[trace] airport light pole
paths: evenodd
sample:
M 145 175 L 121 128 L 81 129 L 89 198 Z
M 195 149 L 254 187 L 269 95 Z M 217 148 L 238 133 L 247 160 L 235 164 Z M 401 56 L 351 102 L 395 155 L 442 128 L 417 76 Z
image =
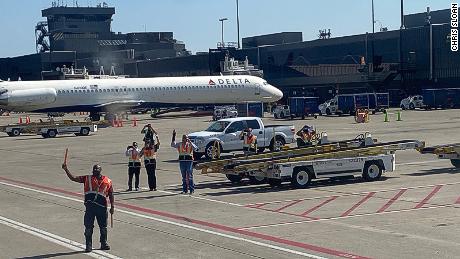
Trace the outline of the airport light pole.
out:
M 238 44 L 238 48 L 239 50 L 241 46 L 240 45 L 240 32 L 239 15 L 239 0 L 236 0 L 236 7 L 237 23 L 237 32 L 238 42 L 237 40 Z
M 372 73 L 374 70 L 375 53 L 374 51 L 375 33 L 375 25 L 374 8 L 374 0 L 372 0 L 372 41 L 371 45 L 372 49 Z
M 226 21 L 229 19 L 227 18 L 222 18 L 218 20 L 221 22 L 221 47 L 223 48 L 225 46 L 224 41 L 224 21 Z

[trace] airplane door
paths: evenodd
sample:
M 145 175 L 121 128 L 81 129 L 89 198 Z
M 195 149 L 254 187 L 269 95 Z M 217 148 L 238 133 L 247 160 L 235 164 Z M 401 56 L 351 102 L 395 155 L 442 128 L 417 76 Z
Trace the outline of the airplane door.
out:
M 255 95 L 260 95 L 261 91 L 261 85 L 257 83 L 256 82 L 255 89 Z

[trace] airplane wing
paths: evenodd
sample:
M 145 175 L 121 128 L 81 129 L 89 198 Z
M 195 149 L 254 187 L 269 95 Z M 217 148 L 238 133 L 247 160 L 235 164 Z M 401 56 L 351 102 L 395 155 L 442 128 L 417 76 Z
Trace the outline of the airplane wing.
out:
M 124 110 L 142 105 L 142 104 L 146 102 L 142 100 L 122 100 L 118 101 L 114 101 L 100 104 L 95 106 L 97 108 L 101 108 L 105 110 L 112 111 Z
M 104 107 L 113 106 L 113 105 L 117 106 L 118 105 L 131 107 L 129 106 L 138 106 L 144 103 L 146 101 L 140 100 L 123 100 L 119 101 L 114 101 L 101 104 L 100 104 L 94 107 L 99 107 L 97 108 Z

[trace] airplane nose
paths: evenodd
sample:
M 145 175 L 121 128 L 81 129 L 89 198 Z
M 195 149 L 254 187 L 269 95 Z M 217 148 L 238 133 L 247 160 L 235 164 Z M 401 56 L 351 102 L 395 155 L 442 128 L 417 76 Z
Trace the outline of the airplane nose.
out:
M 277 101 L 283 98 L 283 94 L 282 91 L 277 88 L 273 86 L 272 85 L 271 92 L 272 94 L 274 99 L 276 99 L 276 101 Z

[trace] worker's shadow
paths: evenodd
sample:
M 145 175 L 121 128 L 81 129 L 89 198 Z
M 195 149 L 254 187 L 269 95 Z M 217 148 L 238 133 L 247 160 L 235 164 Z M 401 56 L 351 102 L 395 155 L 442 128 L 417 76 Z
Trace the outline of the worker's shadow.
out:
M 15 259 L 35 259 L 52 258 L 58 258 L 66 256 L 70 256 L 75 255 L 84 254 L 84 251 L 72 251 L 74 252 L 69 252 L 55 253 L 38 255 L 34 256 L 24 257 L 19 257 Z
M 198 190 L 201 189 L 219 189 L 220 191 L 216 192 L 202 193 L 202 195 L 211 196 L 215 196 L 215 197 L 227 195 L 246 193 L 260 193 L 281 192 L 295 190 L 299 190 L 288 182 L 284 182 L 279 186 L 272 187 L 267 184 L 252 185 L 247 181 L 242 181 L 241 183 L 235 184 L 229 182 L 202 184 L 198 184 L 194 187 Z M 321 187 L 340 186 L 345 185 L 363 183 L 367 183 L 360 176 L 355 178 L 339 178 L 323 180 L 316 181 L 312 181 L 308 188 L 304 190 L 319 188 Z M 390 177 L 384 176 L 379 181 L 384 181 L 394 177 Z
M 460 172 L 460 168 L 446 167 L 448 168 L 442 168 L 430 169 L 422 170 L 419 172 L 414 172 L 406 175 L 411 176 L 425 176 L 429 175 L 448 174 L 459 174 Z

